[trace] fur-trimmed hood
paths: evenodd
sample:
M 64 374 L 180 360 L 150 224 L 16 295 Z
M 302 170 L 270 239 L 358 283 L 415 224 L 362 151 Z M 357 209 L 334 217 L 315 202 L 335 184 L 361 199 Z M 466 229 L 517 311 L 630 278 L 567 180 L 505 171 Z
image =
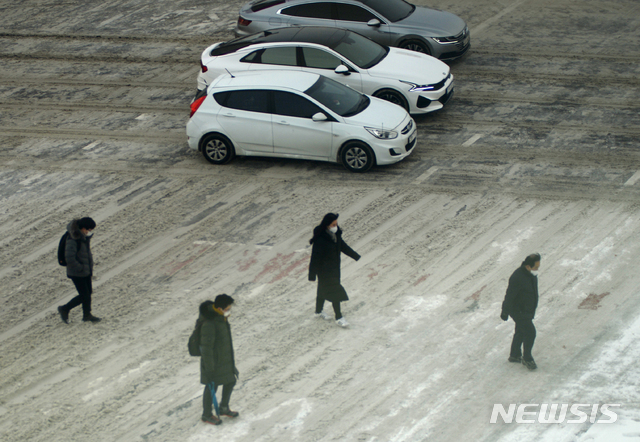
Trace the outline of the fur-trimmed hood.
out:
M 78 219 L 74 219 L 68 224 L 67 228 L 67 232 L 68 231 L 71 238 L 75 240 L 84 239 L 85 237 L 80 230 L 79 226 L 78 225 Z
M 200 316 L 203 320 L 212 320 L 218 317 L 222 316 L 215 309 L 213 301 L 206 301 L 200 304 L 199 310 Z

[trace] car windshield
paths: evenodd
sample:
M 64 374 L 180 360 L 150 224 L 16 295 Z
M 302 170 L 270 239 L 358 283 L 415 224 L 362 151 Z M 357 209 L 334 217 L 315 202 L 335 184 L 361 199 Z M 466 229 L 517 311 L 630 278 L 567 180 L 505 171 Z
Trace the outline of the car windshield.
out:
M 359 0 L 364 4 L 373 9 L 392 22 L 396 22 L 404 19 L 411 15 L 415 9 L 414 5 L 408 3 L 403 0 Z
M 358 114 L 368 107 L 370 100 L 367 96 L 326 77 L 321 76 L 305 93 L 342 117 L 349 117 Z
M 355 33 L 350 32 L 346 32 L 343 38 L 338 41 L 330 47 L 354 63 L 360 68 L 367 69 L 378 64 L 381 60 L 385 58 L 389 51 L 388 47 L 380 45 L 367 38 Z

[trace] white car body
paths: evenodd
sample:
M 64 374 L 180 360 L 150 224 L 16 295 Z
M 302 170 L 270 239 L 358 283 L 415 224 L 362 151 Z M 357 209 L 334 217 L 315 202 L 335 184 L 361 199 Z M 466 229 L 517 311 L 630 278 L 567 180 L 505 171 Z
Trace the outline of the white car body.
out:
M 221 134 L 232 142 L 235 155 L 250 156 L 276 157 L 344 163 L 344 147 L 355 143 L 364 143 L 374 154 L 373 164 L 384 165 L 395 163 L 409 155 L 415 146 L 417 132 L 415 123 L 408 113 L 400 107 L 380 99 L 368 97 L 370 101 L 367 107 L 355 115 L 343 117 L 304 92 L 321 81 L 333 83 L 319 75 L 297 71 L 274 70 L 264 71 L 239 72 L 231 75 L 225 73 L 211 82 L 204 99 L 188 121 L 186 129 L 189 147 L 203 152 L 203 142 L 210 134 Z M 322 121 L 315 118 L 303 118 L 272 113 L 256 112 L 226 107 L 218 103 L 214 95 L 227 91 L 230 98 L 235 91 L 249 91 L 254 93 L 260 90 L 292 93 L 306 99 L 319 108 L 326 118 Z M 384 139 L 374 136 L 372 132 L 396 135 L 391 139 Z M 340 88 L 358 96 L 365 104 L 367 98 L 338 84 Z M 281 96 L 274 93 L 272 97 Z
M 321 44 L 305 42 L 287 41 L 252 44 L 227 54 L 212 57 L 211 53 L 223 43 L 217 43 L 204 50 L 201 56 L 201 70 L 197 79 L 197 90 L 203 90 L 215 77 L 228 72 L 234 74 L 245 71 L 291 69 L 323 75 L 365 94 L 387 99 L 390 89 L 404 96 L 404 103 L 395 102 L 402 105 L 412 114 L 422 114 L 440 110 L 453 94 L 453 76 L 448 65 L 433 57 L 413 51 L 390 47 L 387 55 L 378 63 L 368 69 L 361 68 L 341 54 L 330 48 Z M 311 48 L 323 52 L 329 60 L 338 59 L 340 65 L 346 66 L 349 70 L 336 68 L 316 68 L 305 66 L 283 65 L 292 60 L 277 61 L 281 64 L 240 61 L 256 51 L 288 47 Z

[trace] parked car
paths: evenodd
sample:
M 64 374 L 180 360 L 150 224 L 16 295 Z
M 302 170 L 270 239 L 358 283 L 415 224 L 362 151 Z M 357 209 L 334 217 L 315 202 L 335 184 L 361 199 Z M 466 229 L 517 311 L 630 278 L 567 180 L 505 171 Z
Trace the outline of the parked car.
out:
M 290 27 L 261 32 L 210 46 L 201 55 L 201 71 L 198 77 L 198 89 L 202 90 L 217 76 L 228 71 L 233 74 L 243 71 L 258 69 L 295 69 L 324 75 L 363 93 L 387 100 L 403 107 L 411 114 L 427 113 L 441 109 L 453 94 L 453 77 L 447 64 L 430 56 L 402 49 L 383 46 L 361 35 L 344 29 L 321 27 Z
M 403 0 L 254 0 L 241 7 L 235 31 L 238 37 L 269 29 L 293 26 L 308 26 L 312 25 L 345 28 L 359 33 L 383 45 L 402 48 L 425 53 L 440 59 L 455 59 L 460 57 L 470 48 L 470 34 L 465 21 L 453 14 L 410 4 Z
M 342 84 L 320 75 L 306 72 L 269 70 L 220 75 L 191 103 L 191 115 L 186 128 L 189 146 L 193 149 L 201 151 L 204 157 L 213 164 L 225 164 L 237 155 L 291 158 L 342 163 L 347 169 L 356 172 L 365 172 L 374 165 L 385 165 L 398 162 L 410 154 L 415 147 L 417 131 L 414 121 L 404 109 L 389 102 L 362 94 Z

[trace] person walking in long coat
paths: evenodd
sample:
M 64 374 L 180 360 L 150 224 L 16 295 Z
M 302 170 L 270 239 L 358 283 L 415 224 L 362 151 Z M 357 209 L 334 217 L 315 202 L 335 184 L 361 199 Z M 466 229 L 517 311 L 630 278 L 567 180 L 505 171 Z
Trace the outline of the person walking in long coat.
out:
M 314 228 L 313 235 L 310 241 L 312 249 L 309 271 L 309 280 L 314 282 L 318 278 L 315 316 L 324 319 L 332 318 L 322 310 L 326 299 L 332 303 L 337 324 L 343 327 L 347 327 L 348 323 L 342 315 L 340 303 L 349 299 L 347 294 L 341 283 L 341 273 L 340 266 L 342 252 L 356 261 L 360 259 L 360 255 L 347 245 L 342 238 L 342 231 L 338 225 L 338 214 L 327 213 L 320 224 Z
M 234 352 L 230 326 L 228 319 L 234 299 L 224 293 L 216 297 L 214 302 L 206 301 L 200 305 L 200 317 L 197 321 L 201 321 L 200 338 L 201 364 L 200 362 L 201 384 L 205 385 L 203 396 L 203 410 L 202 421 L 215 425 L 223 423 L 219 416 L 236 417 L 240 414 L 236 411 L 231 411 L 229 407 L 229 401 L 239 373 L 235 365 Z M 222 396 L 218 407 L 216 394 L 219 385 L 222 385 Z M 212 405 L 215 405 L 216 416 L 213 414 Z
M 507 321 L 510 315 L 515 323 L 515 330 L 510 351 L 509 362 L 521 363 L 531 370 L 538 368 L 531 354 L 536 336 L 536 330 L 533 321 L 538 303 L 538 278 L 533 272 L 537 272 L 540 266 L 541 256 L 536 253 L 526 257 L 519 268 L 515 270 L 509 279 L 508 287 L 502 306 L 501 319 Z

